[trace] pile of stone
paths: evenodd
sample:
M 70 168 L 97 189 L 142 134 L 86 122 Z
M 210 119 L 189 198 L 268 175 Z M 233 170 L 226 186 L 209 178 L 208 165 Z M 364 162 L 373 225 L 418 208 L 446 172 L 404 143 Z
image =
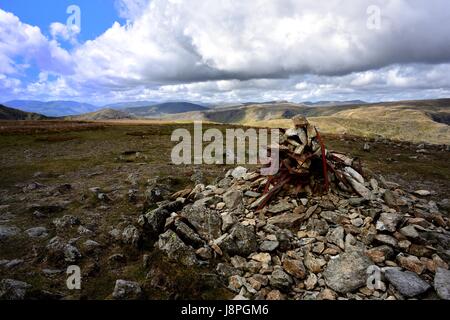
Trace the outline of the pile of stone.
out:
M 325 147 L 322 139 L 317 129 L 302 116 L 294 116 L 292 128 L 286 130 L 282 129 L 278 145 L 269 147 L 269 154 L 277 153 L 279 158 L 276 174 L 267 179 L 263 194 L 253 205 L 259 209 L 265 206 L 277 192 L 284 188 L 289 189 L 291 194 L 298 194 L 304 192 L 312 194 L 327 192 L 330 188 L 350 193 L 354 192 L 369 200 L 370 192 L 364 185 L 361 165 L 357 166 L 355 160 L 343 154 L 335 152 L 329 152 Z
M 294 178 L 271 194 L 271 201 L 262 206 L 264 196 L 280 182 L 279 177 L 270 178 L 261 176 L 258 171 L 250 172 L 242 166 L 230 171 L 215 185 L 198 184 L 191 190 L 182 190 L 173 195 L 172 201 L 163 201 L 157 209 L 151 210 L 139 218 L 141 241 L 154 241 L 156 247 L 167 255 L 169 259 L 184 266 L 206 266 L 214 269 L 237 299 L 400 299 L 418 298 L 450 299 L 450 272 L 447 267 L 450 260 L 450 238 L 448 214 L 426 195 L 407 193 L 394 183 L 385 181 L 381 176 L 368 179 L 352 167 L 349 157 L 326 151 L 327 167 L 332 169 L 329 178 L 329 190 L 316 190 L 314 185 L 324 185 L 324 177 L 320 168 L 316 171 L 314 161 L 322 162 L 323 147 L 317 134 L 307 123 L 303 127 L 297 122 L 296 130 L 301 128 L 306 135 L 306 141 L 300 132 L 286 131 L 287 140 L 301 141 L 305 146 L 301 153 L 298 145 L 289 142 L 284 154 L 312 155 L 309 167 L 298 166 L 297 158 L 295 167 L 290 165 Z M 298 189 L 295 183 L 300 176 L 309 178 L 310 183 L 301 183 Z M 290 168 L 284 164 L 279 174 L 283 177 Z M 304 169 L 309 170 L 306 174 L 296 172 Z

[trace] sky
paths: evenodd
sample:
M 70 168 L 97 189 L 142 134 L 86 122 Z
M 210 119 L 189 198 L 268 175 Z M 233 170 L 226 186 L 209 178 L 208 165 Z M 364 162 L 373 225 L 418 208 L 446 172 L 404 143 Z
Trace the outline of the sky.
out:
M 49 100 L 72 100 L 102 105 L 116 102 L 146 100 L 156 101 L 183 100 L 213 103 L 286 100 L 295 102 L 330 100 L 364 100 L 369 102 L 450 97 L 450 2 L 446 0 L 308 0 L 39 0 L 0 0 L 0 102 L 16 99 Z

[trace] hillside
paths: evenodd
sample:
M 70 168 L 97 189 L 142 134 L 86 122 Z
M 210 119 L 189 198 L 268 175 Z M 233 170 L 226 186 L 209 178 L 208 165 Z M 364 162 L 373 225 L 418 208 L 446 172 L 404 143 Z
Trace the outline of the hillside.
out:
M 43 120 L 48 118 L 44 116 L 43 115 L 34 113 L 26 112 L 12 108 L 7 107 L 2 105 L 0 105 L 0 120 Z
M 155 104 L 155 105 L 140 107 L 127 108 L 122 111 L 124 111 L 135 117 L 147 118 L 151 118 L 160 117 L 169 114 L 173 114 L 189 112 L 196 111 L 205 111 L 209 108 L 197 104 L 186 102 L 166 102 L 168 103 Z
M 251 126 L 290 127 L 290 117 L 298 113 L 307 117 L 323 131 L 329 133 L 344 133 L 366 137 L 372 137 L 379 136 L 392 139 L 416 142 L 427 142 L 437 144 L 450 144 L 450 99 L 440 99 L 438 100 L 406 101 L 369 104 L 352 104 L 337 106 L 307 106 L 302 104 L 284 103 L 274 103 L 243 105 L 212 109 L 205 112 L 193 112 L 169 116 L 165 119 L 180 120 L 201 120 L 222 123 L 233 123 Z
M 120 111 L 121 110 L 107 109 L 103 109 L 98 111 L 76 116 L 71 116 L 65 117 L 65 120 L 80 121 L 90 121 L 107 120 L 130 119 L 132 118 L 132 116 L 126 112 Z

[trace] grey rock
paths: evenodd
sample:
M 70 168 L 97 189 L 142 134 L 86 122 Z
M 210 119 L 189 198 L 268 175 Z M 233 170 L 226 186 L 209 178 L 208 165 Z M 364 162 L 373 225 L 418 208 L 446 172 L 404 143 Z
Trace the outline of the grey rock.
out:
M 386 190 L 383 195 L 383 199 L 388 206 L 392 208 L 393 208 L 397 207 L 397 201 L 396 197 L 393 192 L 389 191 L 391 190 Z
M 431 287 L 428 283 L 423 280 L 415 273 L 408 271 L 403 272 L 393 268 L 390 268 L 385 271 L 385 276 L 388 281 L 403 295 L 407 297 L 413 297 L 423 293 L 427 291 Z
M 450 300 L 450 271 L 442 268 L 437 268 L 434 280 L 434 287 L 438 295 L 441 299 Z
M 198 264 L 198 261 L 196 257 L 195 252 L 193 248 L 187 245 L 180 239 L 176 233 L 171 230 L 169 230 L 159 236 L 159 239 L 156 245 L 158 249 L 166 253 L 169 258 L 178 262 L 186 266 L 192 266 Z
M 419 233 L 418 232 L 414 226 L 415 225 L 409 225 L 405 227 L 404 227 L 399 230 L 400 233 L 405 236 L 412 239 L 415 239 L 419 237 Z
M 20 281 L 11 279 L 4 279 L 0 281 L 0 300 L 24 300 L 26 296 L 27 292 L 27 290 L 31 288 L 31 285 L 25 282 Z
M 217 238 L 221 236 L 222 223 L 222 219 L 219 213 L 204 206 L 194 204 L 183 208 L 181 215 L 186 218 L 189 222 L 195 229 L 196 232 L 204 239 L 209 241 Z
M 64 247 L 64 251 L 65 261 L 70 263 L 74 263 L 78 261 L 81 257 L 81 255 L 79 251 L 75 246 L 68 244 Z
M 256 192 L 248 190 L 248 192 L 247 190 L 244 194 L 246 197 L 257 198 L 261 196 L 261 193 Z
M 233 178 L 238 179 L 242 179 L 247 172 L 248 171 L 245 167 L 239 166 L 234 169 L 231 174 Z
M 230 255 L 234 255 L 247 256 L 253 252 L 257 251 L 258 246 L 257 245 L 256 235 L 250 227 L 247 227 L 240 224 L 236 224 L 230 231 L 230 232 L 223 240 L 220 244 L 218 244 L 223 251 Z
M 139 231 L 135 226 L 131 225 L 129 225 L 123 230 L 122 235 L 122 242 L 126 244 L 130 244 L 137 247 L 140 239 L 140 235 Z
M 293 282 L 293 281 L 292 277 L 288 274 L 279 266 L 275 266 L 273 271 L 269 278 L 270 285 L 276 288 L 283 290 L 287 290 L 289 287 Z
M 91 239 L 87 240 L 83 243 L 83 246 L 88 252 L 92 252 L 98 250 L 100 247 L 101 249 L 101 244 L 93 240 L 89 240 Z
M 227 232 L 232 226 L 238 222 L 238 220 L 234 213 L 232 212 L 226 212 L 221 215 L 222 221 L 222 230 L 223 232 Z
M 81 257 L 81 255 L 77 248 L 72 245 L 67 243 L 58 237 L 53 237 L 49 242 L 46 247 L 48 253 L 48 257 L 52 260 L 59 264 L 63 261 L 70 263 L 74 263 L 78 261 Z
M 450 199 L 446 199 L 448 198 L 444 199 L 438 202 L 437 204 L 441 209 L 446 211 L 449 212 L 450 212 Z
M 375 236 L 375 240 L 379 241 L 381 243 L 394 247 L 398 247 L 398 241 L 393 237 L 388 235 L 382 234 L 378 234 L 376 235 Z
M 334 224 L 340 224 L 340 223 L 344 218 L 344 216 L 336 212 L 332 211 L 322 211 L 320 214 L 320 216 L 328 222 Z
M 112 295 L 114 299 L 119 300 L 137 300 L 142 298 L 142 290 L 139 284 L 140 283 L 130 281 L 122 280 L 117 280 L 115 284 L 115 287 Z
M 200 246 L 204 244 L 204 242 L 197 233 L 193 230 L 187 224 L 180 220 L 176 220 L 174 224 L 176 229 L 176 232 L 184 242 L 191 244 L 196 247 Z
M 293 228 L 295 227 L 303 220 L 304 216 L 300 214 L 294 213 L 285 213 L 280 215 L 274 216 L 268 219 L 268 223 L 274 225 L 275 225 L 281 228 Z
M 262 242 L 260 246 L 260 250 L 264 252 L 271 252 L 277 249 L 278 248 L 280 243 L 278 241 L 274 241 L 266 240 Z
M 329 226 L 327 222 L 325 220 L 319 219 L 309 219 L 308 222 L 307 226 L 309 230 L 312 230 L 318 233 L 318 234 L 322 236 L 326 235 L 329 230 Z
M 64 215 L 63 217 L 54 219 L 53 222 L 53 223 L 57 229 L 63 229 L 77 225 L 81 224 L 80 223 L 80 221 L 77 217 L 70 215 Z
M 291 203 L 284 200 L 282 200 L 277 203 L 269 206 L 268 209 L 269 212 L 275 214 L 277 214 L 289 210 L 293 209 L 294 205 Z
M 20 231 L 21 230 L 14 226 L 0 226 L 0 240 L 5 240 L 15 236 L 20 232 Z
M 3 266 L 7 269 L 12 269 L 22 264 L 23 264 L 24 260 L 20 259 L 14 259 L 9 261 Z
M 232 189 L 228 191 L 223 195 L 223 200 L 226 205 L 227 208 L 232 210 L 243 204 L 243 195 L 242 191 L 238 190 L 234 190 Z
M 164 230 L 165 223 L 167 218 L 169 217 L 172 212 L 176 212 L 181 209 L 183 205 L 183 201 L 175 201 L 164 205 L 156 209 L 150 211 L 145 214 L 145 219 L 146 219 L 145 223 L 151 236 L 156 237 Z
M 217 274 L 227 279 L 231 276 L 236 275 L 241 275 L 244 273 L 243 272 L 228 264 L 224 263 L 218 263 L 216 269 Z
M 383 212 L 378 220 L 376 226 L 377 230 L 382 231 L 396 232 L 396 228 L 400 221 L 402 220 L 403 216 L 397 213 L 393 213 Z
M 356 198 L 357 197 L 353 197 L 349 199 L 348 198 L 350 206 L 356 207 L 360 206 L 368 202 L 368 200 L 364 198 L 360 197 Z
M 48 236 L 48 233 L 46 228 L 44 227 L 34 227 L 36 228 L 31 228 L 25 231 L 25 232 L 29 237 L 34 238 L 44 238 Z
M 357 250 L 351 250 L 339 255 L 339 257 L 330 261 L 327 266 L 323 274 L 327 285 L 334 290 L 341 293 L 347 293 L 357 289 L 365 285 L 367 278 L 366 272 L 368 267 L 372 264 L 371 260 L 361 251 Z
M 343 227 L 339 226 L 331 230 L 327 236 L 327 240 L 332 243 L 338 246 L 342 249 L 345 249 L 345 244 L 344 240 L 345 232 Z

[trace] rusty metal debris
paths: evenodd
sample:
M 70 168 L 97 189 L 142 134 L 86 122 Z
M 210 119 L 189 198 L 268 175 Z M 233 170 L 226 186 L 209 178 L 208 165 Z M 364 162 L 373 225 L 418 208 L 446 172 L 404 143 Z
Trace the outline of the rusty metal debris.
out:
M 292 194 L 307 193 L 326 193 L 332 188 L 347 192 L 354 192 L 365 198 L 370 198 L 370 192 L 364 185 L 364 181 L 361 164 L 344 154 L 330 151 L 326 149 L 324 142 L 319 132 L 305 117 L 296 116 L 292 119 L 293 127 L 286 130 L 281 129 L 279 146 L 269 146 L 269 153 L 274 151 L 274 147 L 278 149 L 280 159 L 278 172 L 274 175 L 268 177 L 263 189 L 263 195 L 254 202 L 259 210 L 265 207 L 275 195 L 285 188 Z

